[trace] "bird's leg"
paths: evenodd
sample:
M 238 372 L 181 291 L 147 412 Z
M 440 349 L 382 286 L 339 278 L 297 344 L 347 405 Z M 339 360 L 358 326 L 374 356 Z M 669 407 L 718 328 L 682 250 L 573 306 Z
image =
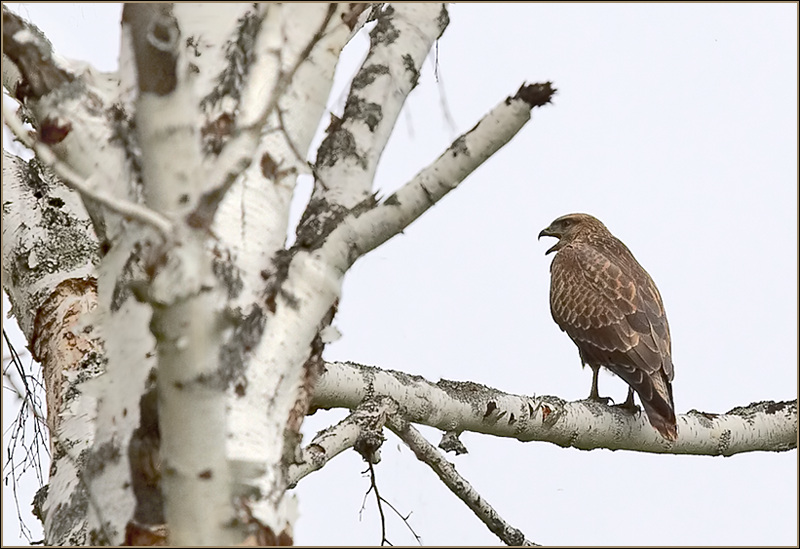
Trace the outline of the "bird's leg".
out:
M 638 414 L 641 410 L 638 405 L 635 404 L 634 399 L 634 392 L 633 388 L 629 387 L 628 395 L 626 400 L 624 403 L 614 406 L 633 414 Z
M 614 400 L 609 397 L 600 397 L 598 390 L 598 379 L 600 367 L 589 365 L 593 373 L 592 385 L 590 393 L 588 399 L 593 401 L 602 403 L 607 405 Z

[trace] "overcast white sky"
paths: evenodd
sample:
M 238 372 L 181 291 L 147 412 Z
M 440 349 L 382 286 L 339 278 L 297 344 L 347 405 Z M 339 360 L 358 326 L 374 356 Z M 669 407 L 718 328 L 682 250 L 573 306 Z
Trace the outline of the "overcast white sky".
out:
M 357 361 L 427 377 L 474 381 L 519 394 L 553 394 L 572 401 L 588 395 L 592 372 L 581 369 L 576 348 L 551 320 L 548 303 L 550 244 L 536 241 L 538 232 L 561 214 L 579 211 L 597 216 L 626 243 L 656 281 L 664 300 L 673 337 L 675 405 L 679 414 L 692 409 L 720 413 L 755 401 L 797 399 L 798 365 L 798 137 L 798 4 L 459 4 L 450 6 L 451 24 L 439 42 L 439 84 L 429 61 L 401 116 L 377 175 L 378 187 L 390 192 L 439 155 L 449 143 L 523 83 L 551 80 L 559 90 L 553 105 L 534 111 L 532 120 L 515 139 L 402 234 L 357 263 L 347 276 L 336 322 L 344 337 L 328 347 L 325 358 Z M 449 459 L 508 521 L 538 543 L 560 545 L 797 545 L 797 451 L 778 454 L 755 453 L 725 458 L 657 455 L 599 450 L 588 452 L 467 433 L 462 438 L 470 453 Z M 389 432 L 377 473 L 381 494 L 403 513 L 426 545 L 495 545 L 500 542 Z M 380 527 L 372 496 L 359 514 L 368 483 L 360 457 L 349 451 L 299 484 L 300 513 L 295 540 L 299 545 L 372 545 L 380 543 Z M 107 71 L 117 68 L 120 5 L 9 5 L 38 24 L 63 56 L 84 59 Z M 357 69 L 368 42 L 362 35 L 346 51 L 330 106 L 341 109 L 344 83 Z M 4 489 L 3 543 L 17 543 L 16 516 Z M 395 545 L 416 543 L 397 517 L 388 516 L 388 537 Z M 307 422 L 307 437 L 345 416 L 342 410 L 314 415 Z M 600 393 L 623 400 L 625 384 L 607 374 L 600 378 Z M 441 107 L 444 95 L 456 127 L 449 126 Z M 303 179 L 298 190 L 306 198 L 311 182 Z M 435 444 L 440 434 L 423 429 Z

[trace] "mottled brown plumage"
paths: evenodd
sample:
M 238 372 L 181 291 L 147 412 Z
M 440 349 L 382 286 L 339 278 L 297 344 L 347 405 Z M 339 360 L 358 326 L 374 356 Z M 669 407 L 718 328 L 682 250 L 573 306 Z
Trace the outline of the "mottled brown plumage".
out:
M 621 241 L 614 237 L 600 221 L 587 214 L 569 214 L 558 218 L 538 235 L 557 237 L 559 241 L 545 253 L 557 252 L 551 264 L 550 306 L 553 318 L 560 328 L 568 334 L 578 348 L 582 362 L 593 369 L 593 380 L 590 398 L 601 401 L 597 388 L 597 375 L 602 365 L 625 381 L 630 387 L 625 406 L 634 408 L 633 391 L 638 394 L 650 422 L 667 440 L 677 440 L 677 430 L 671 384 L 674 374 L 671 356 L 671 340 L 666 316 L 659 292 L 651 278 Z

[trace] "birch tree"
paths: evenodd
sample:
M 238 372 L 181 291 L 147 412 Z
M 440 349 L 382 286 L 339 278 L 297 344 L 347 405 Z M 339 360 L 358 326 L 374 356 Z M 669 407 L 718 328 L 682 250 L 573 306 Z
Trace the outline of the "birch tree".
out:
M 526 126 L 534 109 L 550 104 L 554 84 L 521 82 L 433 161 L 394 193 L 381 197 L 375 185 L 375 171 L 407 96 L 419 82 L 422 63 L 450 21 L 444 4 L 128 4 L 123 10 L 118 72 L 103 74 L 89 65 L 60 58 L 37 28 L 3 7 L 3 68 L 4 122 L 34 156 L 31 160 L 3 151 L 3 285 L 34 358 L 43 365 L 52 462 L 48 488 L 37 501 L 47 544 L 150 544 L 166 541 L 179 545 L 292 544 L 297 513 L 292 487 L 340 453 L 353 447 L 372 468 L 378 461 L 385 428 L 395 432 L 505 544 L 531 544 L 536 535 L 508 524 L 439 451 L 465 452 L 459 434 L 468 431 L 584 449 L 603 448 L 677 454 L 723 455 L 797 448 L 797 401 L 748 403 L 723 415 L 693 410 L 680 416 L 678 442 L 663 441 L 644 418 L 588 401 L 567 402 L 555 396 L 512 395 L 467 380 L 430 382 L 415 375 L 352 363 L 324 361 L 345 275 L 356 261 L 398 234 L 450 192 Z M 351 82 L 343 112 L 328 116 L 325 107 L 339 55 L 350 39 L 367 26 L 370 50 Z M 308 412 L 344 407 L 353 413 L 304 444 L 300 428 Z M 311 173 L 315 187 L 298 224 L 289 226 L 289 208 L 299 175 Z M 445 433 L 437 450 L 413 425 L 430 425 Z M 319 123 L 328 123 L 321 146 L 309 150 Z

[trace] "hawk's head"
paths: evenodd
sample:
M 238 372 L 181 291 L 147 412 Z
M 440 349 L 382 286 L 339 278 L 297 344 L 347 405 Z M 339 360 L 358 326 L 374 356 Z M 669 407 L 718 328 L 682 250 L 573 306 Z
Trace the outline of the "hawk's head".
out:
M 547 227 L 540 232 L 538 237 L 547 236 L 555 237 L 559 239 L 557 243 L 546 251 L 545 255 L 559 250 L 565 246 L 577 240 L 599 233 L 603 234 L 608 232 L 607 228 L 597 219 L 589 214 L 577 213 L 573 213 L 564 215 L 556 219 Z

